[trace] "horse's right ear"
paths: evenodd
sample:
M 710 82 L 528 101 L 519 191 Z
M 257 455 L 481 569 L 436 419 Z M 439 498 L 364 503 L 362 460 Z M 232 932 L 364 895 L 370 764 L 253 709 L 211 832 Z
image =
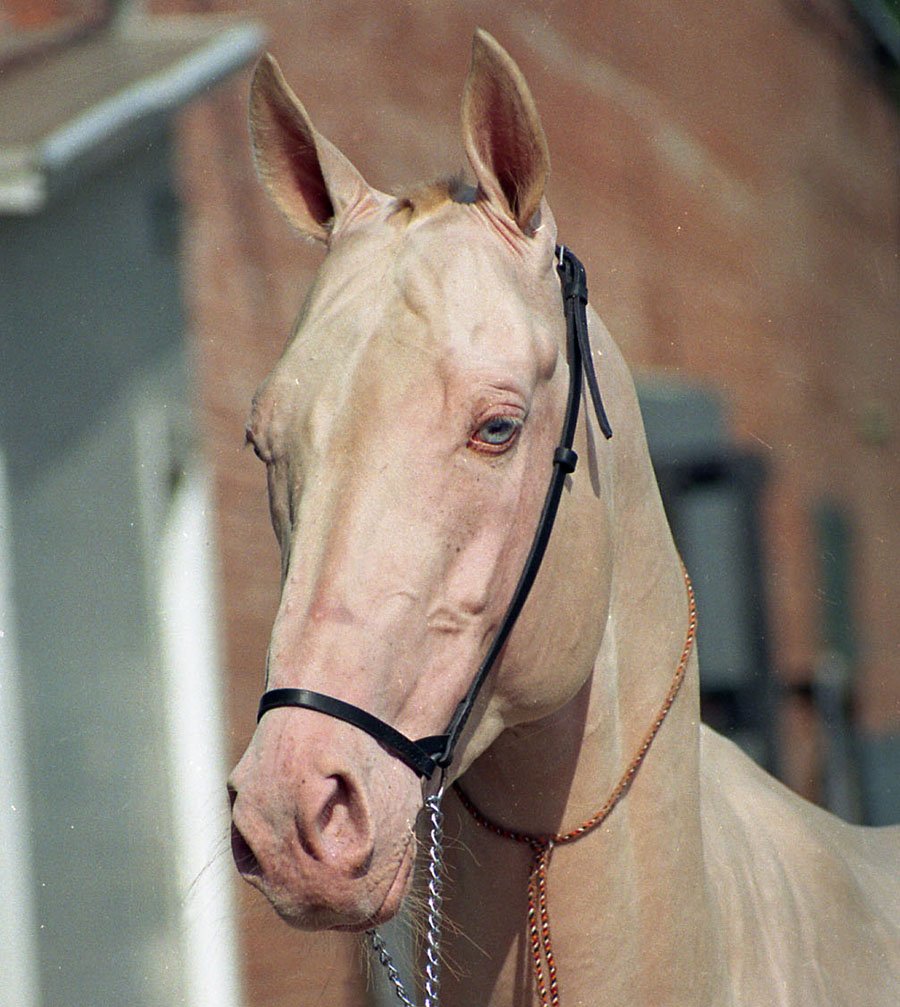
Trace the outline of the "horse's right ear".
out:
M 270 54 L 265 54 L 257 65 L 251 86 L 250 99 L 250 128 L 257 173 L 273 199 L 292 225 L 304 235 L 326 243 L 344 213 L 376 195 L 357 170 L 339 150 L 315 130 L 304 107 L 288 85 L 276 61 Z

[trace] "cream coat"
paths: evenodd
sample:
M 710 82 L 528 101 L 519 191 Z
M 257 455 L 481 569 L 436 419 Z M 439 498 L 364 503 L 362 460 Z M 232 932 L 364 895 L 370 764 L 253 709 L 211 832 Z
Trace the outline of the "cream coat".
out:
M 291 224 L 328 250 L 286 353 L 256 397 L 247 435 L 267 465 L 273 520 L 283 553 L 283 594 L 269 649 L 268 686 L 306 686 L 364 707 L 413 738 L 442 731 L 496 628 L 527 552 L 545 490 L 568 382 L 560 292 L 553 261 L 556 227 L 542 194 L 550 160 L 537 112 L 519 69 L 493 39 L 479 31 L 463 100 L 463 140 L 478 183 L 474 193 L 443 183 L 392 198 L 371 188 L 344 156 L 317 132 L 270 57 L 261 62 L 253 84 L 251 118 L 259 173 Z M 699 722 L 697 660 L 693 654 L 685 683 L 632 788 L 600 830 L 554 853 L 549 883 L 553 939 L 564 1007 L 760 1007 L 764 1005 L 894 1007 L 900 1000 L 900 831 L 852 828 L 798 799 Z M 473 717 L 453 771 L 482 810 L 497 822 L 531 833 L 566 831 L 597 811 L 634 753 L 669 687 L 684 640 L 688 610 L 680 567 L 653 479 L 631 377 L 607 331 L 590 313 L 595 362 L 616 436 L 606 442 L 584 408 L 575 444 L 582 463 L 567 487 L 554 536 L 531 598 Z M 362 929 L 395 915 L 409 889 L 415 853 L 414 821 L 423 797 L 414 774 L 362 732 L 312 711 L 284 709 L 267 713 L 232 778 L 235 855 L 243 874 L 296 927 Z M 530 851 L 479 829 L 451 793 L 448 797 L 447 1007 L 529 1007 L 536 1002 L 524 932 Z M 506 444 L 486 442 L 487 423 L 501 418 L 511 434 Z

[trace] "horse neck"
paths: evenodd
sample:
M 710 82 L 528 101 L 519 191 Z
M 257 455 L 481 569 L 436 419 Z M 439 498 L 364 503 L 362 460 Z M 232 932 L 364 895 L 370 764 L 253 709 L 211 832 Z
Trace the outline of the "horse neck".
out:
M 582 529 L 578 550 L 606 549 L 593 558 L 606 572 L 607 588 L 594 603 L 589 618 L 604 627 L 597 654 L 580 690 L 567 706 L 544 720 L 506 731 L 466 775 L 463 784 L 474 801 L 493 820 L 530 834 L 564 833 L 592 817 L 610 795 L 656 719 L 674 677 L 685 642 L 688 622 L 687 590 L 650 467 L 633 384 L 615 348 L 604 338 L 603 373 L 619 418 L 614 439 L 587 452 L 608 450 L 609 475 L 592 480 L 602 491 L 573 493 L 573 524 Z M 601 826 L 576 842 L 555 848 L 549 880 L 556 961 L 564 975 L 567 957 L 579 965 L 565 980 L 573 1003 L 692 1002 L 703 993 L 702 975 L 713 976 L 714 952 L 700 830 L 698 669 L 695 651 L 688 662 L 684 683 L 629 790 Z M 490 862 L 502 840 L 464 824 L 464 841 Z M 500 861 L 526 886 L 530 850 L 503 850 Z M 491 915 L 501 932 L 482 936 L 487 940 L 520 939 L 521 922 Z M 608 522 L 609 534 L 590 534 Z M 584 984 L 584 997 L 577 999 L 577 986 Z

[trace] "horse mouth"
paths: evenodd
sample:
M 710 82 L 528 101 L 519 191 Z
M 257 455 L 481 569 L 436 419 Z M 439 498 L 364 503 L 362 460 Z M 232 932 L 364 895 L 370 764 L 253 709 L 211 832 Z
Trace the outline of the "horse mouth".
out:
M 327 929 L 339 932 L 362 933 L 389 921 L 398 913 L 409 888 L 415 860 L 413 844 L 406 843 L 397 870 L 377 911 L 361 922 L 347 922 L 331 926 Z
M 395 865 L 392 874 L 389 862 L 379 874 L 389 879 L 386 889 L 372 878 L 366 891 L 361 889 L 358 881 L 346 885 L 325 885 L 317 892 L 285 880 L 279 881 L 267 877 L 255 855 L 238 830 L 233 827 L 232 844 L 235 862 L 243 879 L 262 894 L 282 920 L 293 928 L 308 931 L 331 931 L 353 933 L 361 933 L 387 922 L 398 912 L 410 886 L 415 860 L 415 843 L 411 832 L 396 858 L 390 858 Z M 385 893 L 378 902 L 379 890 Z
M 255 879 L 262 879 L 262 870 L 254 852 L 236 825 L 232 821 L 231 828 L 231 846 L 233 859 L 236 867 L 241 876 L 251 884 L 255 884 Z

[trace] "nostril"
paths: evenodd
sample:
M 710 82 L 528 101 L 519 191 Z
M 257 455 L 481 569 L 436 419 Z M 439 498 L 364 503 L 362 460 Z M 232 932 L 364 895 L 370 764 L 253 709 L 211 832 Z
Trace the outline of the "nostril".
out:
M 352 876 L 361 876 L 369 868 L 374 847 L 369 818 L 364 800 L 355 786 L 340 774 L 326 777 L 327 790 L 320 794 L 321 804 L 312 829 L 307 832 L 301 829 L 301 843 L 306 852 L 318 860 L 339 861 Z
M 233 811 L 238 792 L 236 787 L 229 781 L 226 783 L 230 809 Z
M 340 817 L 349 806 L 349 794 L 347 784 L 340 776 L 329 777 L 328 781 L 332 786 L 332 792 L 321 809 L 317 823 L 320 831 L 324 833 L 334 824 L 338 830 L 342 825 L 341 821 L 335 822 L 336 812 Z
M 231 843 L 233 859 L 238 870 L 242 876 L 261 876 L 262 871 L 255 854 L 236 825 L 232 822 L 231 831 Z

